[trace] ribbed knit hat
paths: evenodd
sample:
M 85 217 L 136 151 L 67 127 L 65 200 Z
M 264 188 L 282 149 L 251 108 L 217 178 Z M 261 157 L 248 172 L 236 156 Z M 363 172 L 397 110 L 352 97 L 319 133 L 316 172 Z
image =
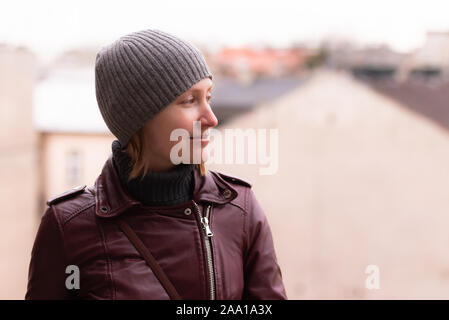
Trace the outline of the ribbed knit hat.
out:
M 172 35 L 159 30 L 154 29 L 135 32 L 124 36 L 99 51 L 96 56 L 95 77 L 96 99 L 103 118 L 109 129 L 125 148 L 133 134 L 139 130 L 145 123 L 196 83 L 208 76 L 212 80 L 212 75 L 202 54 L 195 46 Z

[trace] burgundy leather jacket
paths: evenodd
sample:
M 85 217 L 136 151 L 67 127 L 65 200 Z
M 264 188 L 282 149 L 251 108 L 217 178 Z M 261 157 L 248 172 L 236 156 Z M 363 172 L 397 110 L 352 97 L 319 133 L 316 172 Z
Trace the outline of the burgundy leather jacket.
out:
M 206 176 L 201 176 L 196 167 L 194 175 L 195 184 L 193 200 L 180 205 L 161 207 L 149 207 L 132 198 L 122 186 L 116 173 L 110 155 L 93 187 L 75 188 L 47 201 L 48 206 L 41 220 L 32 251 L 28 277 L 28 285 L 25 299 L 169 299 L 168 295 L 145 261 L 118 226 L 115 218 L 119 216 L 127 222 L 150 251 L 183 299 L 287 299 L 273 244 L 272 236 L 268 222 L 249 184 L 243 180 L 208 170 Z M 78 266 L 80 289 L 66 287 L 66 279 L 74 273 L 65 269 L 70 265 Z

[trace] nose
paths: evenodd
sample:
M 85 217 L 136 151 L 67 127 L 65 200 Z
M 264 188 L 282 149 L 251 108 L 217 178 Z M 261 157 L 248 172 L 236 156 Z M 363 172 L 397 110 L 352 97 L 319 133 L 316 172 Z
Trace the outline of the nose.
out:
M 218 125 L 218 120 L 214 113 L 213 112 L 211 107 L 209 103 L 206 101 L 203 108 L 202 109 L 201 121 L 201 125 L 207 127 L 214 127 Z

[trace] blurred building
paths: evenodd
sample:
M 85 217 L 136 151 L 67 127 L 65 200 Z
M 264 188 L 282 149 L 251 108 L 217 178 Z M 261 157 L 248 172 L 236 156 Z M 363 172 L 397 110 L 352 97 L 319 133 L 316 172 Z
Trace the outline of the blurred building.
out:
M 395 52 L 383 44 L 382 46 L 363 48 L 340 47 L 330 52 L 330 57 L 331 63 L 334 68 L 349 70 L 351 71 L 353 75 L 360 79 L 378 80 L 382 81 L 395 80 L 396 72 L 400 67 L 406 55 Z
M 271 101 L 293 90 L 307 80 L 307 76 L 287 76 L 278 78 L 270 77 L 262 77 L 254 79 L 249 83 L 244 84 L 232 77 L 225 77 L 221 76 L 215 81 L 212 95 L 211 106 L 216 116 L 219 121 L 219 125 L 224 123 L 229 120 L 252 110 L 258 106 L 266 102 Z
M 291 76 L 300 73 L 309 54 L 305 48 L 295 47 L 280 49 L 270 48 L 241 47 L 237 48 L 224 48 L 211 57 L 211 62 L 220 75 L 233 77 L 244 83 L 249 83 L 255 78 L 262 76 L 274 77 Z
M 33 127 L 32 116 L 33 92 L 37 70 L 37 61 L 34 55 L 26 49 L 4 45 L 0 45 L 0 52 L 0 182 L 0 275 L 0 299 L 23 299 L 27 282 L 28 264 L 37 223 L 38 195 L 40 176 L 38 151 L 38 138 Z
M 58 65 L 48 69 L 37 84 L 35 89 L 34 106 L 34 125 L 39 135 L 40 141 L 40 169 L 42 173 L 41 198 L 41 211 L 46 207 L 45 200 L 78 185 L 92 185 L 99 174 L 103 165 L 111 151 L 111 144 L 114 138 L 103 121 L 95 98 L 94 69 L 92 65 L 83 66 L 69 65 Z
M 402 79 L 407 78 L 410 80 L 425 81 L 429 80 L 438 81 L 449 81 L 449 32 L 427 32 L 426 39 L 424 45 L 420 48 L 409 54 L 407 58 L 402 65 L 401 71 Z
M 449 81 L 443 81 L 441 77 L 436 75 L 426 75 L 414 73 L 411 77 L 403 81 L 397 82 L 365 81 L 369 86 L 385 96 L 400 103 L 402 107 L 408 110 L 428 119 L 444 129 L 449 130 Z M 420 72 L 424 72 L 422 68 Z
M 0 251 L 2 255 L 0 266 L 0 278 L 2 282 L 0 289 L 0 299 L 24 299 L 26 288 L 29 262 L 32 246 L 41 217 L 46 207 L 46 200 L 51 197 L 80 184 L 93 184 L 110 152 L 110 145 L 113 138 L 102 121 L 95 99 L 93 81 L 93 68 L 79 66 L 79 59 L 63 59 L 55 62 L 54 66 L 41 66 L 34 55 L 25 49 L 7 46 L 0 46 L 0 144 L 2 148 L 0 155 L 0 207 L 2 208 L 0 216 L 1 228 Z
M 409 53 L 400 53 L 396 52 L 385 45 L 374 47 L 361 48 L 350 44 L 342 43 L 326 43 L 325 46 L 329 54 L 327 65 L 334 69 L 340 69 L 349 70 L 358 78 L 362 80 L 386 82 L 385 81 L 401 82 L 408 81 L 434 83 L 449 81 L 449 32 L 428 32 L 423 46 Z
M 288 297 L 292 299 L 446 299 L 449 282 L 449 261 L 447 253 L 448 234 L 446 221 L 449 208 L 449 132 L 420 114 L 412 112 L 399 101 L 379 93 L 345 72 L 326 72 L 318 73 L 301 86 L 227 123 L 221 130 L 236 128 L 279 129 L 279 168 L 275 175 L 259 175 L 259 168 L 268 166 L 258 160 L 256 164 L 208 164 L 210 168 L 241 177 L 253 183 L 253 189 L 270 223 Z M 379 288 L 369 289 L 367 285 L 373 267 L 379 270 Z
M 346 66 L 356 78 L 363 81 L 378 92 L 400 103 L 403 107 L 424 117 L 445 129 L 449 129 L 449 32 L 428 32 L 423 46 L 407 54 L 398 54 L 386 48 L 379 50 L 357 50 L 345 58 L 351 57 L 347 61 Z

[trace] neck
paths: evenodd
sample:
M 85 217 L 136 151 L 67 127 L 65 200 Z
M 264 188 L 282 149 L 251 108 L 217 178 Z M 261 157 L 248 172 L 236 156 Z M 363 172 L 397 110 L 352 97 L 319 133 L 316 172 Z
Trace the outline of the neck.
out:
M 145 205 L 154 206 L 174 205 L 189 201 L 193 196 L 194 181 L 193 176 L 194 165 L 190 164 L 181 164 L 173 166 L 162 171 L 150 171 L 144 176 L 140 175 L 128 181 L 129 175 L 132 169 L 132 162 L 130 156 L 121 149 L 120 141 L 116 140 L 112 144 L 113 160 L 114 166 L 122 185 L 127 189 L 131 196 Z

